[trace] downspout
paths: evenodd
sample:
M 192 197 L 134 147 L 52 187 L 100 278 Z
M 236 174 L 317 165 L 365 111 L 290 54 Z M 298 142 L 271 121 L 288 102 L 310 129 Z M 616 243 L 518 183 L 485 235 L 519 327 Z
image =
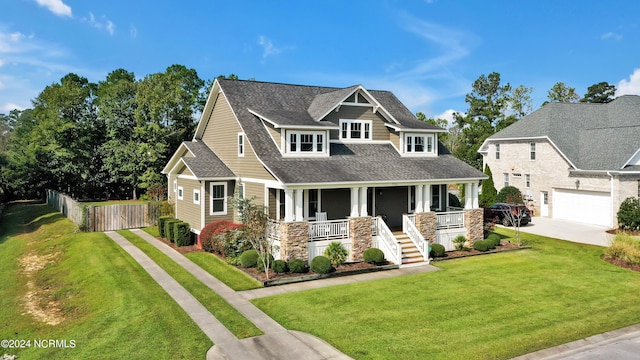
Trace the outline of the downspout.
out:
M 611 215 L 609 221 L 610 219 L 610 227 L 613 227 L 614 221 L 613 222 L 614 210 L 614 181 L 613 183 L 614 178 L 613 173 L 612 175 L 610 171 L 605 172 L 610 176 L 610 213 Z

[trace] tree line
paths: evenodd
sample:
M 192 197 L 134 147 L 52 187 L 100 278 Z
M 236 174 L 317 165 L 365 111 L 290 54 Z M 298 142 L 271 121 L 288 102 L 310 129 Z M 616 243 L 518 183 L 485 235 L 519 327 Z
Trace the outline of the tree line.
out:
M 169 158 L 182 141 L 192 139 L 196 124 L 196 115 L 202 111 L 212 80 L 203 81 L 194 70 L 181 65 L 171 65 L 163 72 L 147 75 L 140 79 L 126 69 L 117 69 L 108 74 L 104 80 L 94 83 L 74 73 L 67 74 L 61 80 L 46 87 L 32 102 L 33 108 L 20 111 L 15 110 L 6 115 L 0 114 L 0 200 L 40 198 L 45 188 L 60 191 L 79 199 L 137 199 L 142 192 L 151 197 L 162 198 L 166 192 L 164 188 L 165 180 L 160 173 Z

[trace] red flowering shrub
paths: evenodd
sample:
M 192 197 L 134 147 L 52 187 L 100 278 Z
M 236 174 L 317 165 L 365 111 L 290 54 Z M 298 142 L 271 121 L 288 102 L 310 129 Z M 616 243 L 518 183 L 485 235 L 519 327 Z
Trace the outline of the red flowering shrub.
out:
M 228 220 L 218 220 L 208 224 L 201 230 L 200 237 L 203 249 L 208 252 L 214 252 L 224 254 L 225 250 L 224 237 L 220 235 L 231 230 L 242 228 L 242 224 L 234 223 Z

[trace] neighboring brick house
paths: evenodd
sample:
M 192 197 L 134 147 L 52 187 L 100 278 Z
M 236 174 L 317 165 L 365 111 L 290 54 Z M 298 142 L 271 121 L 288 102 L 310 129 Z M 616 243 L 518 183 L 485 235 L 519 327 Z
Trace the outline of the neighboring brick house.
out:
M 192 141 L 182 143 L 162 172 L 168 176 L 170 202 L 174 204 L 176 217 L 189 223 L 195 235 L 207 224 L 218 219 L 238 220 L 238 212 L 230 208 L 228 199 L 236 195 L 254 199 L 255 203 L 264 205 L 270 217 L 269 235 L 279 242 L 280 256 L 288 260 L 294 258 L 310 259 L 323 251 L 330 241 L 340 241 L 349 249 L 351 260 L 360 260 L 364 250 L 373 246 L 381 248 L 390 260 L 399 263 L 428 260 L 428 242 L 440 242 L 451 248 L 451 237 L 461 234 L 475 240 L 482 237 L 482 210 L 478 208 L 478 183 L 485 175 L 452 156 L 438 140 L 438 134 L 447 130 L 419 121 L 391 92 L 367 90 L 361 86 L 336 88 L 218 79 L 214 83 Z M 451 184 L 467 184 L 464 208 L 451 212 L 447 188 Z M 393 234 L 389 228 L 404 231 Z
M 550 103 L 490 137 L 484 142 L 479 151 L 483 156 L 483 163 L 490 166 L 495 185 L 498 190 L 508 184 L 520 188 L 536 215 L 577 221 L 611 227 L 617 227 L 617 212 L 622 201 L 628 197 L 640 197 L 640 96 L 624 95 L 607 104 L 591 103 Z

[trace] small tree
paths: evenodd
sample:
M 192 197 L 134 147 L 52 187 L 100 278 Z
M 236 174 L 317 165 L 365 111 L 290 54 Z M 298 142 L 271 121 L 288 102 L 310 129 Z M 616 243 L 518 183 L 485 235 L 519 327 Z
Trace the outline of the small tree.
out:
M 627 197 L 622 203 L 617 214 L 617 218 L 619 227 L 623 230 L 640 230 L 640 199 L 633 197 Z
M 324 252 L 324 254 L 331 262 L 334 267 L 343 264 L 346 260 L 348 253 L 347 249 L 343 246 L 341 242 L 337 241 L 335 242 L 331 242 Z
M 514 226 L 516 238 L 516 244 L 521 247 L 522 243 L 520 233 L 520 225 L 522 220 L 527 214 L 528 210 L 524 204 L 522 195 L 520 191 L 514 187 L 510 186 L 502 189 L 501 191 L 508 188 L 511 188 L 504 193 L 504 202 L 516 205 L 510 207 L 509 211 L 504 214 L 504 218 L 506 221 Z
M 482 181 L 482 190 L 480 195 L 479 202 L 480 207 L 486 207 L 496 202 L 497 192 L 494 183 L 491 170 L 487 164 L 484 169 L 484 173 L 489 178 Z
M 265 207 L 257 205 L 253 203 L 253 198 L 247 199 L 236 196 L 231 201 L 232 207 L 236 208 L 239 212 L 241 221 L 244 226 L 244 232 L 246 237 L 252 248 L 256 250 L 259 254 L 259 260 L 262 264 L 268 281 L 269 278 L 269 271 L 273 257 L 273 253 L 276 249 L 274 247 L 273 240 L 266 236 L 268 217 Z

